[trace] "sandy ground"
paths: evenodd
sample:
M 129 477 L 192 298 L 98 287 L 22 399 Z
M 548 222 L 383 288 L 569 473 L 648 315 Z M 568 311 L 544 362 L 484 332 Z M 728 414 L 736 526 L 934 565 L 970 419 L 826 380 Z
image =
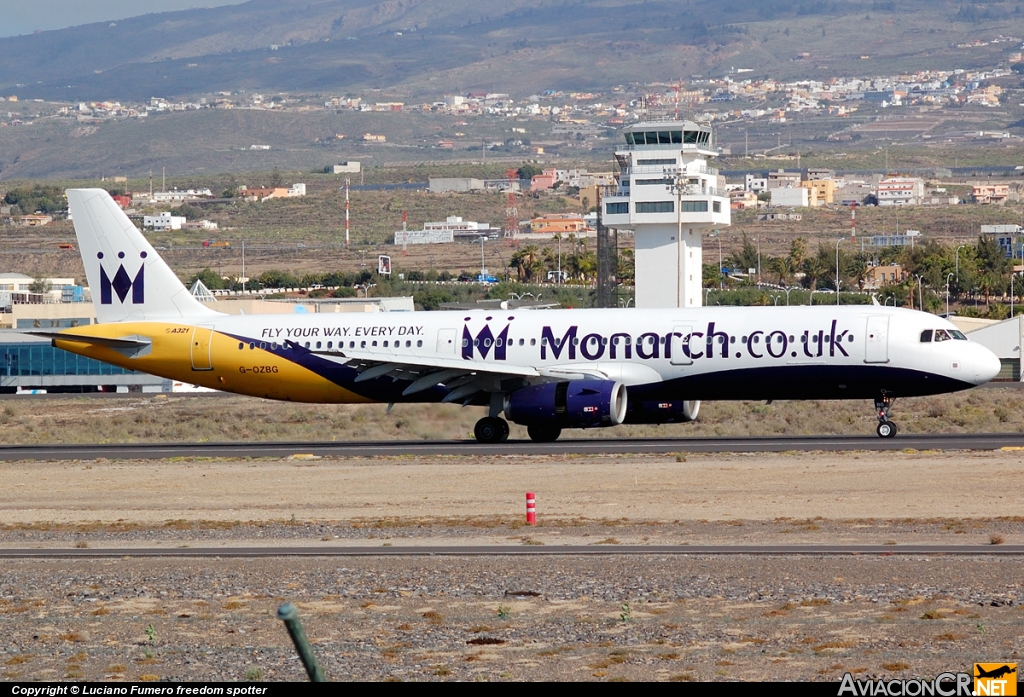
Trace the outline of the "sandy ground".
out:
M 932 676 L 946 670 L 967 671 L 974 661 L 1017 661 L 1024 647 L 1019 630 L 1024 597 L 1020 558 L 882 555 L 819 557 L 614 556 L 202 559 L 18 559 L 0 564 L 0 680 L 301 680 L 304 676 L 275 611 L 282 601 L 295 601 L 329 677 L 338 680 L 839 680 L 846 671 L 858 678 Z M 544 457 L 22 462 L 0 463 L 0 547 L 75 547 L 309 545 L 572 544 L 946 543 L 951 544 L 1024 543 L 1021 451 L 963 452 L 700 454 L 673 456 Z M 536 491 L 540 525 L 524 526 L 525 491 Z
M 536 492 L 541 520 L 572 519 L 650 521 L 759 521 L 789 518 L 863 519 L 868 518 L 987 518 L 1023 515 L 1020 502 L 1024 497 L 1024 451 L 885 452 L 884 453 L 696 454 L 657 456 L 434 458 L 302 459 L 231 460 L 23 462 L 0 463 L 0 524 L 124 522 L 152 525 L 178 519 L 216 521 L 338 521 L 384 518 L 516 517 L 523 513 L 525 491 Z

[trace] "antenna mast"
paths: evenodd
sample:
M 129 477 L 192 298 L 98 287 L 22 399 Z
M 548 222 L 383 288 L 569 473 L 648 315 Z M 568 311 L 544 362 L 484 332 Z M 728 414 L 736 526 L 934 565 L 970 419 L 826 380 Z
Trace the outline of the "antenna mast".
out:
M 345 182 L 345 244 L 347 248 L 349 246 L 350 236 L 349 209 L 350 209 L 349 196 L 349 191 L 350 179 L 346 177 Z

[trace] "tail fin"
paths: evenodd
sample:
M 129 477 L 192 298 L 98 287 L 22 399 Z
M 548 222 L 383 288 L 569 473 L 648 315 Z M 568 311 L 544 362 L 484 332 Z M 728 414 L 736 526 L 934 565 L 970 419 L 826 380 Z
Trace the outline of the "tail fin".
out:
M 221 314 L 205 306 L 195 299 L 106 191 L 101 189 L 70 189 L 66 192 L 98 319 L 101 323 L 161 319 L 175 319 L 216 316 Z

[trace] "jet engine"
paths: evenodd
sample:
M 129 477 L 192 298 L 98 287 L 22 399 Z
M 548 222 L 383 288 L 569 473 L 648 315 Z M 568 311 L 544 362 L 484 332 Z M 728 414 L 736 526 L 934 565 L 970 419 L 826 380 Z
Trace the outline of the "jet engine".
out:
M 509 420 L 522 425 L 581 428 L 604 427 L 619 425 L 625 420 L 627 409 L 627 391 L 624 383 L 608 380 L 580 380 L 574 381 L 539 384 L 523 388 L 512 393 L 506 398 L 505 413 Z
M 699 413 L 700 405 L 700 400 L 646 400 L 631 403 L 625 421 L 626 423 L 641 424 L 684 423 L 695 421 Z

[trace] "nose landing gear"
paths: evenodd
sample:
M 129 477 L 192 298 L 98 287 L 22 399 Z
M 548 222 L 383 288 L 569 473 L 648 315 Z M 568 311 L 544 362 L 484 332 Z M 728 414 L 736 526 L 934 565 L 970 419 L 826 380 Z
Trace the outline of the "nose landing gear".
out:
M 876 399 L 874 403 L 877 416 L 879 422 L 876 431 L 879 437 L 886 438 L 891 438 L 896 436 L 898 431 L 897 425 L 893 422 L 889 420 L 889 409 L 895 400 L 884 393 L 881 397 Z

